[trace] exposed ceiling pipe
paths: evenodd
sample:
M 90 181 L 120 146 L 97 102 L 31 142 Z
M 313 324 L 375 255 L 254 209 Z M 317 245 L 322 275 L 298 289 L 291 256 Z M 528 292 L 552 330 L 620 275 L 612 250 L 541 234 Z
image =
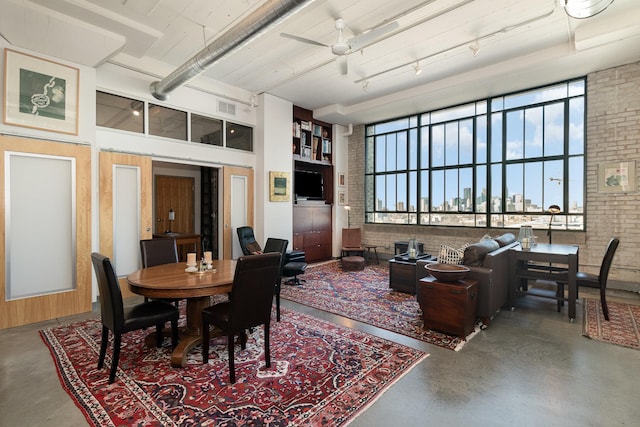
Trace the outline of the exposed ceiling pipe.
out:
M 267 0 L 265 3 L 240 22 L 211 43 L 198 53 L 162 80 L 154 82 L 150 85 L 151 94 L 157 99 L 166 101 L 169 93 L 203 72 L 226 55 L 244 46 L 256 37 L 313 2 L 315 0 Z

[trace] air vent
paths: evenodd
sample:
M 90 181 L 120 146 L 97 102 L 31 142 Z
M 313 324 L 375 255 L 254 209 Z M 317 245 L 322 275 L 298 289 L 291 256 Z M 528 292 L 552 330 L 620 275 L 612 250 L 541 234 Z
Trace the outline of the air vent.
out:
M 222 101 L 218 101 L 218 112 L 224 113 L 227 114 L 234 116 L 236 115 L 236 105 L 234 104 Z

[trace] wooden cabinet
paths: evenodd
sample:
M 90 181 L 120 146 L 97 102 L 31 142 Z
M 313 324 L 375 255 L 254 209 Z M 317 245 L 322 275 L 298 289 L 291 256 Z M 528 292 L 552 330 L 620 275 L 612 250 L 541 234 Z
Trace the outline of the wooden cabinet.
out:
M 428 276 L 418 281 L 418 300 L 423 313 L 424 327 L 438 330 L 465 338 L 474 330 L 476 318 L 477 298 L 477 280 L 461 280 L 454 282 L 438 282 L 433 276 Z
M 330 259 L 332 255 L 331 214 L 331 206 L 323 203 L 325 202 L 309 202 L 303 203 L 301 202 L 293 206 L 293 249 L 305 252 L 307 262 L 315 262 Z

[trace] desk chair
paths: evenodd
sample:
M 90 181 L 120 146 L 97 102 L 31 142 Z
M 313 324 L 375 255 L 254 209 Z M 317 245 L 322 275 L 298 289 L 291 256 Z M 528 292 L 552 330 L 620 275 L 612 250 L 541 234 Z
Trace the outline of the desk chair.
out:
M 276 284 L 275 292 L 276 306 L 277 322 L 281 321 L 280 320 L 280 300 L 281 282 L 286 256 L 286 252 L 288 244 L 288 240 L 284 239 L 268 238 L 266 242 L 264 247 L 263 252 L 266 253 L 276 252 L 281 254 L 280 268 Z
M 202 354 L 203 364 L 208 363 L 210 339 L 210 324 L 220 328 L 228 336 L 228 346 L 230 382 L 235 383 L 234 341 L 235 335 L 240 335 L 241 348 L 245 350 L 247 338 L 245 330 L 264 324 L 265 363 L 267 368 L 271 366 L 270 351 L 270 329 L 271 313 L 276 283 L 280 271 L 281 257 L 280 253 L 267 253 L 253 256 L 241 256 L 237 261 L 234 279 L 230 296 L 230 301 L 221 303 L 205 308 L 202 312 Z
M 163 336 L 163 327 L 166 322 L 171 322 L 172 338 L 172 347 L 176 347 L 178 343 L 178 325 L 179 313 L 178 308 L 167 302 L 159 300 L 141 303 L 132 307 L 124 307 L 120 286 L 110 259 L 98 253 L 92 253 L 91 257 L 99 288 L 99 296 L 101 311 L 102 330 L 101 343 L 98 365 L 98 369 L 102 369 L 107 350 L 109 331 L 114 334 L 114 343 L 112 361 L 108 384 L 114 383 L 119 359 L 122 334 L 152 326 L 156 326 L 156 344 L 158 348 L 162 346 Z

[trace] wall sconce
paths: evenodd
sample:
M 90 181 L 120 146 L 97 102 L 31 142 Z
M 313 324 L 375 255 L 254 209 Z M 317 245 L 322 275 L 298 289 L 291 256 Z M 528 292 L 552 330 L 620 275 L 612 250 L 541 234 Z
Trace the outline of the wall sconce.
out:
M 549 244 L 553 243 L 552 242 L 552 232 L 551 228 L 552 222 L 554 218 L 554 215 L 557 214 L 561 212 L 561 208 L 559 206 L 554 204 L 554 205 L 549 206 L 548 210 L 547 208 L 547 213 L 551 215 L 549 223 L 548 230 Z
M 175 211 L 172 209 L 170 209 L 168 215 L 169 229 L 165 232 L 168 233 L 172 233 L 172 223 L 175 219 Z
M 344 208 L 347 212 L 348 220 L 348 228 L 350 228 L 350 211 L 351 209 L 349 205 L 345 205 Z

